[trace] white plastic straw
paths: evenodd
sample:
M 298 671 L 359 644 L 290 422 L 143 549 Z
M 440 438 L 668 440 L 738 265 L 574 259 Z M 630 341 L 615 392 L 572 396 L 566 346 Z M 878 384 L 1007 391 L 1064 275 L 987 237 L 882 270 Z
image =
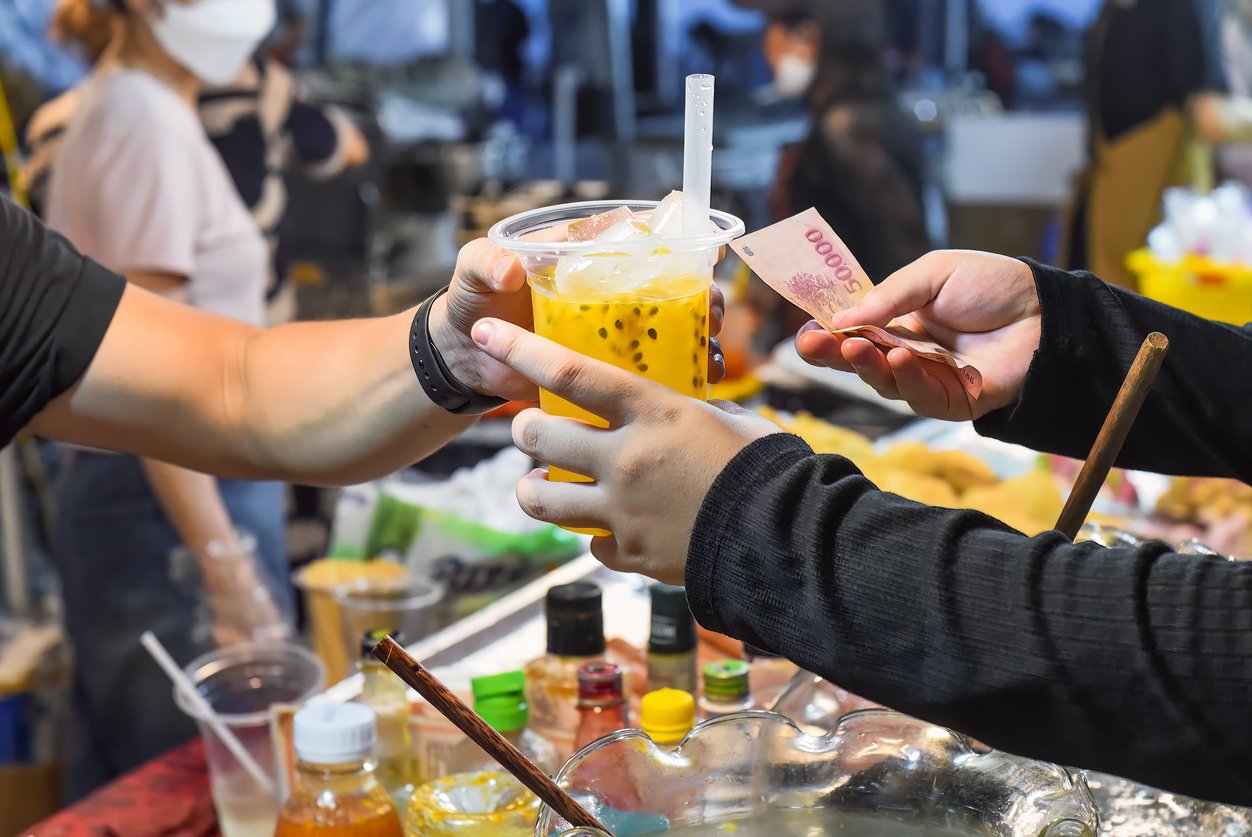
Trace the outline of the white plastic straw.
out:
M 274 793 L 276 788 L 270 777 L 252 757 L 199 692 L 186 674 L 173 659 L 156 636 L 150 631 L 145 631 L 141 638 L 141 643 L 148 651 L 178 689 L 236 758 L 252 776 L 254 780 L 269 792 Z
M 711 197 L 711 179 L 713 138 L 714 76 L 706 74 L 693 74 L 686 78 L 686 101 L 684 143 L 683 195 L 683 235 L 688 238 L 709 233 L 709 216 Z

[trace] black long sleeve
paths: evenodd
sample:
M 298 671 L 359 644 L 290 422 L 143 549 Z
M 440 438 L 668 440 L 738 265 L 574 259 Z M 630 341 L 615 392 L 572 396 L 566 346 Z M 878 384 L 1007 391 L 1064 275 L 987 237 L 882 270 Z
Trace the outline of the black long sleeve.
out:
M 702 625 L 778 653 L 860 695 L 1017 754 L 1116 774 L 1188 795 L 1245 805 L 1252 804 L 1252 723 L 1247 722 L 1252 683 L 1252 564 L 1172 554 L 1163 544 L 1116 550 L 1069 542 L 1055 532 L 1030 539 L 977 512 L 929 508 L 877 490 L 843 457 L 815 455 L 797 438 L 778 434 L 756 442 L 737 457 L 718 478 L 699 516 L 690 549 L 686 581 L 693 612 Z
M 1173 554 L 1161 543 L 1132 550 L 1073 544 L 1054 532 L 1030 539 L 977 512 L 929 508 L 877 490 L 846 458 L 814 455 L 799 439 L 781 434 L 753 443 L 720 474 L 699 515 L 688 556 L 687 585 L 693 612 L 702 625 L 769 649 L 870 699 L 956 729 L 1009 752 L 1116 774 L 1189 795 L 1245 805 L 1252 803 L 1252 564 Z M 1042 340 L 1019 404 L 979 423 L 982 432 L 1063 454 L 1084 457 L 1144 335 L 1158 329 L 1172 340 L 1169 359 L 1128 443 L 1121 464 L 1164 471 L 1249 478 L 1252 467 L 1244 410 L 1252 406 L 1252 333 L 1193 318 L 1086 277 L 1034 266 L 1044 313 Z
M 980 433 L 1052 453 L 1085 459 L 1144 338 L 1154 330 L 1167 335 L 1171 344 L 1164 366 L 1126 442 L 1118 462 L 1120 466 L 1179 475 L 1229 477 L 1252 482 L 1252 433 L 1248 433 L 1248 417 L 1252 410 L 1252 329 L 1208 321 L 1106 284 L 1087 273 L 1069 273 L 1032 262 L 1042 309 L 1041 345 L 1031 365 L 1019 404 L 989 415 L 975 424 Z

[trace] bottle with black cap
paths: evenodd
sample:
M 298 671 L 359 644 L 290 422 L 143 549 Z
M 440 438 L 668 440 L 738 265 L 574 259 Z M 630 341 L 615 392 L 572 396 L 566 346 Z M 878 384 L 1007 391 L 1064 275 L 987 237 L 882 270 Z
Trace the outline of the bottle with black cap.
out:
M 578 668 L 585 663 L 603 660 L 605 656 L 605 642 L 601 588 L 592 582 L 577 582 L 556 586 L 548 591 L 545 602 L 545 613 L 547 624 L 547 652 L 545 656 L 533 661 L 526 667 L 527 695 L 531 713 L 531 726 L 550 739 L 562 744 L 571 737 L 578 724 Z
M 690 610 L 684 588 L 660 583 L 651 586 L 651 625 L 647 659 L 648 691 L 670 688 L 695 694 L 697 687 L 697 638 L 695 622 Z

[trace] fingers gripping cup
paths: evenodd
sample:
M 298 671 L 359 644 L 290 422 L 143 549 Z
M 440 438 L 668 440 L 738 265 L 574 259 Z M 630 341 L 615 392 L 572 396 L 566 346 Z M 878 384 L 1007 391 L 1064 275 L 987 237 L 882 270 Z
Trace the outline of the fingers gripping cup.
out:
M 515 253 L 526 270 L 532 292 L 535 332 L 564 346 L 662 384 L 691 397 L 706 399 L 708 386 L 709 290 L 719 249 L 744 233 L 743 221 L 726 213 L 710 211 L 707 229 L 694 236 L 683 235 L 683 195 L 675 191 L 662 202 L 626 201 L 583 202 L 538 209 L 511 217 L 494 226 L 489 233 L 490 241 Z M 541 392 L 541 407 L 551 415 L 577 418 L 599 427 L 609 426 L 604 420 L 548 392 Z M 552 467 L 548 479 L 555 481 L 589 481 L 585 477 Z

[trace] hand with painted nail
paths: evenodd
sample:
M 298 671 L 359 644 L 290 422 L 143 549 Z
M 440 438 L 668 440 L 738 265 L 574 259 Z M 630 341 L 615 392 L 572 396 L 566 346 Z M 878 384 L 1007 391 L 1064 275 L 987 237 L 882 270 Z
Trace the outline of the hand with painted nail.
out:
M 517 494 L 520 505 L 532 517 L 571 528 L 608 530 L 614 535 L 594 538 L 591 552 L 611 569 L 642 573 L 669 583 L 682 584 L 689 542 L 698 513 L 716 477 L 741 450 L 757 438 L 780 432 L 778 426 L 758 415 L 721 401 L 707 404 L 613 366 L 590 359 L 501 320 L 485 320 L 474 327 L 473 338 L 492 362 L 607 420 L 611 426 L 602 430 L 577 420 L 553 417 L 533 408 L 521 413 L 513 424 L 513 437 L 519 448 L 544 463 L 591 477 L 592 483 L 548 483 L 544 470 L 536 471 L 518 483 Z
M 884 354 L 867 340 L 838 338 L 812 322 L 797 336 L 797 350 L 807 362 L 857 374 L 886 398 L 906 401 L 917 414 L 949 420 L 971 420 L 1016 402 L 1040 339 L 1040 304 L 1031 268 L 1023 261 L 993 254 L 968 251 L 940 251 L 926 255 L 877 285 L 857 306 L 842 313 L 834 324 L 838 329 L 866 325 L 884 326 L 894 320 L 965 358 L 983 374 L 983 391 L 977 400 L 969 400 L 955 371 L 941 364 L 924 361 L 902 348 Z
M 512 399 L 535 400 L 538 393 L 532 384 L 476 349 L 470 337 L 470 330 L 478 320 L 489 317 L 503 320 L 529 330 L 533 327 L 531 300 L 524 271 L 516 257 L 483 239 L 468 243 L 461 251 L 448 293 L 435 301 L 430 313 L 431 333 L 441 355 L 455 378 L 476 391 Z M 726 303 L 720 290 L 714 284 L 710 296 L 710 323 L 712 335 L 720 332 Z M 715 339 L 709 342 L 709 382 L 716 383 L 724 377 L 725 367 L 720 345 Z

